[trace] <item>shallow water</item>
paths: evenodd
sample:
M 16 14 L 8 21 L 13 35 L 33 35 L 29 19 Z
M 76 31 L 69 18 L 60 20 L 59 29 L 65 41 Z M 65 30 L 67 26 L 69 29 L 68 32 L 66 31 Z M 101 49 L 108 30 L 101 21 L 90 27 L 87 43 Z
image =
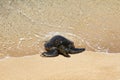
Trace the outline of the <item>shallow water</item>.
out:
M 112 53 L 120 53 L 120 5 L 120 1 L 118 0 L 103 0 L 105 1 L 97 0 L 92 0 L 94 1 L 88 0 L 0 0 L 0 57 L 16 56 L 20 56 L 31 55 L 40 53 L 44 51 L 44 47 L 43 46 L 44 42 L 51 38 L 52 36 L 57 35 L 57 34 L 62 35 L 75 42 L 76 47 L 84 47 L 88 50 L 93 51 L 105 52 Z

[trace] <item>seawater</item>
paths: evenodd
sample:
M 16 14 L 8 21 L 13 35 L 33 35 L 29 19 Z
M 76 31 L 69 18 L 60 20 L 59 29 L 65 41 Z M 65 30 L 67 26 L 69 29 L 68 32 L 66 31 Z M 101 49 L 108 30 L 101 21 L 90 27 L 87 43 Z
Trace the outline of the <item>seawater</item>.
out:
M 118 0 L 103 0 L 105 1 L 97 0 L 92 1 L 90 0 L 1 0 L 0 3 L 0 57 L 19 56 L 38 54 L 42 53 L 44 51 L 44 47 L 43 44 L 48 40 L 55 35 L 61 35 L 69 39 L 74 42 L 76 47 L 84 47 L 89 51 L 93 51 L 111 53 L 120 53 L 120 5 L 120 1 Z

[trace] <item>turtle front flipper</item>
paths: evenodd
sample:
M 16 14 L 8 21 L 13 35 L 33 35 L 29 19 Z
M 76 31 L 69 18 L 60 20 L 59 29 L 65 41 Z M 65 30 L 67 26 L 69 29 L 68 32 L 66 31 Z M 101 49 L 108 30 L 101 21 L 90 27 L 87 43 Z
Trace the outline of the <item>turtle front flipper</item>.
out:
M 79 53 L 85 51 L 85 48 L 73 48 L 69 50 L 69 52 L 70 54 L 74 54 Z
M 55 57 L 59 55 L 57 50 L 55 48 L 54 50 L 46 51 L 48 52 L 44 52 L 40 55 L 43 57 Z

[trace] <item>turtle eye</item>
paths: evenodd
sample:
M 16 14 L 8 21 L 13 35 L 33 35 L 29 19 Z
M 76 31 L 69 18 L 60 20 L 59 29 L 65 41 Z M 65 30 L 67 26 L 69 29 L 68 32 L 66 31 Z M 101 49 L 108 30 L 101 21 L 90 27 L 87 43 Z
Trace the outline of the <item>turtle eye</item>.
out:
M 51 50 L 49 48 L 45 48 L 47 52 L 48 51 Z

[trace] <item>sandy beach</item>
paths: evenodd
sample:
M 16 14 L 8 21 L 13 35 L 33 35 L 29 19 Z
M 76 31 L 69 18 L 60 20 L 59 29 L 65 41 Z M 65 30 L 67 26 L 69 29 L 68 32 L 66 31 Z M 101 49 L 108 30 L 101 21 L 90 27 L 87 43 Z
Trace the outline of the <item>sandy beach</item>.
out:
M 52 58 L 44 58 L 39 56 L 39 55 L 40 54 L 31 56 L 23 57 L 15 57 L 11 58 L 3 59 L 0 60 L 0 80 L 120 80 L 120 54 L 110 54 L 95 52 L 86 51 L 84 52 L 79 54 L 71 55 L 71 57 L 70 58 L 66 58 L 60 55 L 60 56 Z

